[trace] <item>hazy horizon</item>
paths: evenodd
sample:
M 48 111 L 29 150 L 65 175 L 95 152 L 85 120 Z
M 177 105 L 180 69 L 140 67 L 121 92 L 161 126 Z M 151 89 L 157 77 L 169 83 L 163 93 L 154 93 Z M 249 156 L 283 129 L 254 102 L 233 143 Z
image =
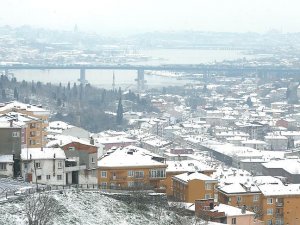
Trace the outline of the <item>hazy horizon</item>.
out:
M 66 0 L 62 1 L 58 0 L 45 0 L 41 1 L 37 0 L 7 0 L 2 5 L 0 11 L 0 25 L 20 26 L 27 25 L 52 29 L 72 30 L 76 24 L 80 30 L 105 34 L 121 34 L 139 33 L 157 31 L 178 31 L 187 30 L 221 32 L 253 32 L 264 33 L 274 29 L 284 33 L 289 32 L 300 32 L 300 15 L 298 12 L 300 2 L 296 0 L 282 1 L 284 0 L 266 0 L 262 1 L 256 0 L 228 0 L 224 1 L 216 0 L 189 0 L 185 1 L 173 0 L 165 0 L 161 1 L 157 0 L 148 1 L 144 0 L 126 0 L 122 1 L 114 0 L 96 0 L 76 1 Z

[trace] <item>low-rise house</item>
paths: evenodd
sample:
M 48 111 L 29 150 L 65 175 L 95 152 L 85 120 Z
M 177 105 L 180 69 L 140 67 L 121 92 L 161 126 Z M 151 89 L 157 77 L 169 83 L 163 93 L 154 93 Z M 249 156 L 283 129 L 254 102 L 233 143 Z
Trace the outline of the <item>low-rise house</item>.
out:
M 207 200 L 202 199 L 200 200 L 196 200 L 195 203 L 195 215 L 206 220 L 208 220 L 225 224 L 249 225 L 263 225 L 263 222 L 255 219 L 255 215 L 253 212 L 247 211 L 245 207 L 238 208 L 224 204 L 215 204 L 212 198 Z
M 60 148 L 23 148 L 21 151 L 21 175 L 26 181 L 40 184 L 57 185 L 66 185 L 66 181 L 65 164 L 66 156 L 64 151 Z
M 120 188 L 129 189 L 138 187 L 143 188 L 152 188 L 165 191 L 165 187 L 161 185 L 161 181 L 166 178 L 166 171 L 167 165 L 164 158 L 149 151 L 145 149 L 134 146 L 128 146 L 123 148 L 119 148 L 113 151 L 109 152 L 101 158 L 98 162 L 98 184 L 103 187 L 114 188 Z
M 185 202 L 195 202 L 196 199 L 206 199 L 215 198 L 215 186 L 217 185 L 218 181 L 215 179 L 211 178 L 211 177 L 199 172 L 189 172 L 174 176 L 173 177 L 173 197 L 177 200 Z

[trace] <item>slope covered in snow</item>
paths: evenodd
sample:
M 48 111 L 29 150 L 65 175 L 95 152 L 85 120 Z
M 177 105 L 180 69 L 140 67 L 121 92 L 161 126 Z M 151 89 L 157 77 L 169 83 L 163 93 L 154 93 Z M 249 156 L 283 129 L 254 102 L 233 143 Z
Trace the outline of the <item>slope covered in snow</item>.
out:
M 139 202 L 139 206 L 134 205 L 138 201 L 129 203 L 125 201 L 117 200 L 116 199 L 98 192 L 76 191 L 75 190 L 62 193 L 50 193 L 57 200 L 57 204 L 62 206 L 58 216 L 54 219 L 53 224 L 58 225 L 66 225 L 70 224 L 83 225 L 94 225 L 98 224 L 105 225 L 147 225 L 182 224 L 182 216 L 178 216 L 167 208 L 157 207 L 158 204 L 150 204 L 144 205 Z M 27 220 L 24 212 L 25 202 L 24 198 L 10 202 L 4 203 L 0 205 L 0 225 L 25 225 Z M 193 217 L 186 217 L 183 224 L 193 224 Z

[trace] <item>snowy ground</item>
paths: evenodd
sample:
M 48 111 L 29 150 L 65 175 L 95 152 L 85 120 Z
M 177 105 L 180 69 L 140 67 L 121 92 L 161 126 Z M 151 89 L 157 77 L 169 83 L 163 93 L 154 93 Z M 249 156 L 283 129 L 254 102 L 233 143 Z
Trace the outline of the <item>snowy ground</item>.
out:
M 0 198 L 4 196 L 5 196 L 6 192 L 9 191 L 16 191 L 20 189 L 21 188 L 30 186 L 35 187 L 34 185 L 24 182 L 12 179 L 13 178 L 0 178 Z
M 195 224 L 192 217 L 185 217 L 183 222 L 183 216 L 178 217 L 175 213 L 167 208 L 158 207 L 150 204 L 142 207 L 137 207 L 124 201 L 118 200 L 99 192 L 83 191 L 78 191 L 74 190 L 65 192 L 62 194 L 58 192 L 49 193 L 55 198 L 62 207 L 59 217 L 55 218 L 53 224 L 58 225 L 67 225 L 71 224 L 80 225 L 130 225 L 155 225 L 186 224 L 184 225 Z M 26 225 L 26 217 L 23 210 L 24 208 L 24 200 L 18 199 L 11 202 L 4 203 L 0 205 L 0 225 Z

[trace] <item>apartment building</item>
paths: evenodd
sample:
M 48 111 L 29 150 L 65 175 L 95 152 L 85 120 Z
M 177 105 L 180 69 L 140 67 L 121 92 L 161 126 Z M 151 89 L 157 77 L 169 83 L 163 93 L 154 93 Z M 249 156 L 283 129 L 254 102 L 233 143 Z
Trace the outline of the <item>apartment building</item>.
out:
M 173 195 L 175 199 L 180 201 L 192 203 L 193 201 L 194 203 L 196 199 L 207 199 L 214 198 L 216 197 L 215 186 L 217 185 L 218 181 L 215 179 L 211 178 L 211 177 L 199 172 L 188 172 L 179 175 L 173 176 Z
M 145 188 L 152 188 L 158 191 L 165 191 L 165 188 L 161 185 L 161 181 L 163 181 L 166 177 L 166 171 L 167 165 L 164 158 L 157 155 L 145 149 L 134 146 L 128 146 L 123 148 L 119 148 L 113 151 L 108 151 L 98 162 L 98 184 L 103 187 L 112 188 L 134 188 L 138 187 Z
M 28 144 L 30 148 L 36 148 L 41 147 L 46 145 L 47 139 L 46 137 L 47 135 L 46 129 L 47 130 L 50 111 L 43 108 L 42 107 L 41 105 L 37 106 L 14 101 L 11 102 L 0 105 L 0 113 L 2 114 L 6 114 L 12 112 L 21 113 L 19 114 L 27 115 L 27 117 L 32 120 L 26 122 L 27 126 L 26 133 L 26 138 L 25 140 Z

